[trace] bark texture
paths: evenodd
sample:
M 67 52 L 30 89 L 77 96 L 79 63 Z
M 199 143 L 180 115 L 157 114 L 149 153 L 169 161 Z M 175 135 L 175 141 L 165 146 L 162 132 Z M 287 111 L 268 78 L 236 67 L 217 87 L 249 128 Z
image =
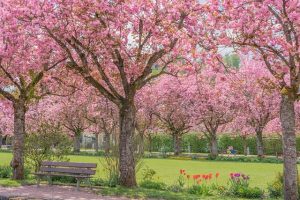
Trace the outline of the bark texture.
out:
M 137 150 L 139 155 L 144 155 L 145 144 L 144 143 L 144 132 L 139 132 L 138 136 L 138 140 L 136 141 L 137 143 Z
M 257 155 L 259 157 L 263 157 L 264 155 L 264 148 L 263 141 L 262 132 L 263 131 L 259 130 L 257 131 L 256 132 L 256 139 Z
M 0 150 L 2 146 L 3 136 L 1 135 L 1 131 L 0 134 Z
M 95 133 L 95 147 L 94 147 L 96 152 L 98 153 L 99 151 L 99 133 Z
M 152 137 L 150 136 L 148 136 L 149 148 L 148 148 L 150 153 L 152 153 Z
M 180 134 L 176 133 L 173 134 L 174 151 L 174 155 L 178 156 L 179 154 L 180 156 L 181 150 L 181 139 Z
M 119 111 L 119 120 L 120 120 L 119 124 L 120 128 L 119 143 L 119 157 L 120 183 L 122 186 L 129 187 L 134 187 L 138 184 L 136 182 L 135 167 L 134 148 L 134 144 L 135 120 L 136 112 L 135 107 L 133 102 L 131 103 L 127 103 L 127 102 L 122 104 Z
M 103 145 L 105 153 L 108 154 L 110 153 L 110 142 L 111 144 L 110 137 L 110 133 L 109 132 L 105 132 L 104 134 L 103 141 Z
M 14 103 L 14 127 L 13 154 L 13 158 L 11 162 L 11 166 L 13 169 L 13 179 L 20 180 L 24 179 L 24 147 L 25 127 L 25 116 L 26 110 L 24 101 L 20 100 L 20 101 Z
M 76 153 L 80 153 L 80 148 L 81 136 L 81 134 L 82 136 L 81 131 L 76 131 L 74 137 L 74 145 L 73 149 L 74 147 L 73 152 Z
M 210 136 L 209 146 L 210 148 L 210 157 L 212 158 L 216 158 L 218 155 L 218 145 L 217 138 L 215 133 L 211 133 Z
M 296 140 L 295 129 L 295 120 L 294 101 L 287 96 L 282 96 L 280 111 L 280 117 L 282 126 L 283 144 L 283 148 L 284 170 L 284 200 L 294 200 L 298 199 L 298 192 L 297 179 L 298 175 L 297 166 Z

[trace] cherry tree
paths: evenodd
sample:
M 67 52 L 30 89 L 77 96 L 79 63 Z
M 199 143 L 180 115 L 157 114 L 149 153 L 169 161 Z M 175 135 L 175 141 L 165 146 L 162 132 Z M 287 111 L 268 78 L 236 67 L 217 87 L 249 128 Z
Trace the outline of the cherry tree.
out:
M 0 114 L 0 149 L 3 143 L 3 138 L 8 135 L 12 135 L 13 131 L 13 126 L 12 128 L 13 122 L 13 111 L 11 107 L 10 102 L 6 100 L 0 100 L 0 109 L 1 107 Z
M 242 62 L 242 67 L 237 74 L 237 83 L 235 84 L 237 91 L 242 98 L 243 106 L 242 104 L 243 112 L 240 113 L 244 119 L 245 125 L 248 129 L 249 132 L 255 132 L 256 136 L 257 144 L 257 155 L 260 157 L 264 155 L 263 136 L 263 132 L 266 125 L 272 120 L 279 116 L 279 103 L 280 101 L 278 93 L 276 89 L 274 79 L 271 75 L 268 70 L 263 68 L 264 63 L 253 60 L 245 59 L 243 63 Z
M 141 144 L 139 144 L 138 149 L 140 151 L 141 155 L 144 151 L 146 140 L 148 141 L 149 151 L 150 153 L 152 150 L 152 140 L 154 135 L 160 131 L 161 131 L 160 126 L 161 125 L 159 120 L 155 115 L 156 108 L 157 102 L 156 93 L 152 91 L 154 91 L 157 82 L 152 82 L 145 87 L 141 90 L 139 92 L 136 99 L 137 114 L 136 127 L 137 134 L 139 135 L 141 142 Z
M 260 58 L 264 63 L 264 68 L 268 69 L 276 80 L 281 99 L 280 108 L 280 118 L 282 127 L 284 163 L 284 195 L 285 199 L 298 199 L 297 182 L 298 173 L 296 164 L 297 162 L 295 124 L 295 103 L 298 99 L 300 80 L 300 53 L 299 30 L 300 26 L 299 19 L 299 0 L 261 1 L 249 1 L 243 0 L 239 1 L 235 0 L 224 1 L 212 0 L 208 10 L 207 18 L 216 25 L 216 28 L 219 32 L 219 40 L 223 45 L 232 46 L 246 52 L 252 51 L 252 56 Z
M 248 155 L 248 151 L 247 149 L 248 145 L 247 142 L 247 138 L 251 137 L 253 135 L 253 131 L 247 124 L 247 117 L 243 116 L 242 114 L 238 114 L 234 119 L 233 121 L 227 124 L 224 128 L 226 133 L 230 133 L 231 134 L 235 137 L 237 137 L 237 136 L 241 138 L 243 142 L 243 153 L 246 157 Z
M 149 81 L 172 69 L 178 63 L 178 59 L 188 52 L 190 38 L 185 24 L 194 22 L 191 19 L 192 13 L 200 4 L 196 1 L 173 1 L 167 0 L 159 1 L 141 1 L 137 0 L 123 1 L 109 1 L 103 0 L 99 1 L 87 0 L 83 1 L 79 0 L 65 1 L 56 0 L 43 2 L 36 0 L 31 0 L 30 4 L 14 3 L 17 8 L 24 8 L 17 14 L 30 23 L 37 23 L 51 40 L 56 43 L 64 55 L 68 57 L 67 67 L 79 75 L 91 86 L 96 88 L 103 96 L 118 106 L 120 132 L 119 136 L 120 170 L 120 185 L 131 187 L 136 185 L 133 142 L 136 115 L 135 100 L 136 92 L 146 85 Z M 160 70 L 156 73 L 152 73 L 152 69 L 157 64 Z
M 80 147 L 82 135 L 86 129 L 87 129 L 91 126 L 90 125 L 85 117 L 87 112 L 87 106 L 84 102 L 78 101 L 80 97 L 78 97 L 78 93 L 77 95 L 68 97 L 64 99 L 61 103 L 62 104 L 61 109 L 62 107 L 60 114 L 59 112 L 59 117 L 62 121 L 62 125 L 71 133 L 74 139 L 74 147 L 73 151 L 76 153 L 80 153 Z
M 117 109 L 113 103 L 103 97 L 98 97 L 100 96 L 93 95 L 88 101 L 88 110 L 86 118 L 91 124 L 93 132 L 95 133 L 96 139 L 95 148 L 97 152 L 99 147 L 98 141 L 99 139 L 99 134 L 103 133 L 103 145 L 105 153 L 107 154 L 110 152 L 111 146 L 111 140 L 112 136 L 116 135 L 116 131 L 118 127 L 118 113 Z
M 186 92 L 187 101 L 191 101 L 192 106 L 190 110 L 194 124 L 198 125 L 198 129 L 203 132 L 209 141 L 210 155 L 213 159 L 218 156 L 218 149 L 217 138 L 218 130 L 223 126 L 228 123 L 232 121 L 237 114 L 240 102 L 239 96 L 235 94 L 233 88 L 231 80 L 233 76 L 230 72 L 225 72 L 220 69 L 219 70 L 205 69 L 198 73 L 193 75 L 188 79 L 190 86 Z
M 180 79 L 184 79 L 185 77 L 176 78 L 171 76 L 165 76 L 160 80 L 153 85 L 152 92 L 152 98 L 154 105 L 153 114 L 160 120 L 161 128 L 171 134 L 173 138 L 174 148 L 174 155 L 179 155 L 181 152 L 181 144 L 182 136 L 190 130 L 191 126 L 190 113 L 188 112 L 188 108 L 189 104 L 185 101 L 184 92 L 186 90 L 185 86 Z
M 22 21 L 11 7 L 13 7 L 13 1 L 1 1 L 0 14 L 0 21 L 1 25 L 0 32 L 1 37 L 0 42 L 0 96 L 10 101 L 13 109 L 14 138 L 13 143 L 13 158 L 11 164 L 13 171 L 13 179 L 24 179 L 24 157 L 23 153 L 25 129 L 25 114 L 28 108 L 33 101 L 42 97 L 49 92 L 45 90 L 52 81 L 49 78 L 49 72 L 53 73 L 53 69 L 62 61 L 66 59 L 62 57 L 57 57 L 55 51 L 50 44 L 48 39 L 42 36 L 33 26 L 27 25 Z

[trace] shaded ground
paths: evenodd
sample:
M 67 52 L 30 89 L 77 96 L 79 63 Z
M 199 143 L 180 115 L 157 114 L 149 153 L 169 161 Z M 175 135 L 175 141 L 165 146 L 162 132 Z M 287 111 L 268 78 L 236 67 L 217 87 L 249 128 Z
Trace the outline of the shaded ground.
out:
M 84 188 L 80 188 L 78 192 L 75 187 L 65 186 L 54 186 L 42 185 L 38 188 L 35 184 L 31 186 L 11 187 L 0 187 L 0 199 L 5 199 L 11 197 L 24 197 L 29 199 L 58 200 L 127 200 L 127 198 L 117 197 L 110 197 L 97 195 L 88 189 Z

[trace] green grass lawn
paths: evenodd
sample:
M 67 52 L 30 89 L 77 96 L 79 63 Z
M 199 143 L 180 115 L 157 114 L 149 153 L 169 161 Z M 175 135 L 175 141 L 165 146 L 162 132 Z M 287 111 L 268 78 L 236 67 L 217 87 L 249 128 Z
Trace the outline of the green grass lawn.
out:
M 148 166 L 153 169 L 157 172 L 156 178 L 160 179 L 159 180 L 168 184 L 173 184 L 178 177 L 180 169 L 185 169 L 188 174 L 193 174 L 214 173 L 219 172 L 220 174 L 218 181 L 219 184 L 226 184 L 229 177 L 229 173 L 234 172 L 240 172 L 249 175 L 251 180 L 250 183 L 251 186 L 257 186 L 261 188 L 266 188 L 268 183 L 272 181 L 277 173 L 282 171 L 282 164 L 258 163 L 227 162 L 218 161 L 198 160 L 184 160 L 162 159 L 144 159 L 144 166 Z M 70 161 L 77 162 L 86 162 L 99 163 L 99 169 L 96 176 L 104 177 L 103 171 L 99 162 L 100 157 L 90 156 L 69 156 Z M 11 153 L 0 153 L 0 165 L 8 165 L 11 159 L 12 155 Z M 141 179 L 141 173 L 140 172 L 137 176 L 139 182 Z

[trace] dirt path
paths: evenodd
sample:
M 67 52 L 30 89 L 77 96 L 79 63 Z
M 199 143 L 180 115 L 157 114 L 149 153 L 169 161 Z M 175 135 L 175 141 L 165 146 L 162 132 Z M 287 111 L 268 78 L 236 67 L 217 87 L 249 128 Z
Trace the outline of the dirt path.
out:
M 81 188 L 78 192 L 75 187 L 65 186 L 53 186 L 43 185 L 38 188 L 35 184 L 34 186 L 8 187 L 0 187 L 0 199 L 3 199 L 9 197 L 26 197 L 31 199 L 60 200 L 128 200 L 127 198 L 119 197 L 110 197 L 97 195 L 93 193 L 89 190 L 85 188 Z

